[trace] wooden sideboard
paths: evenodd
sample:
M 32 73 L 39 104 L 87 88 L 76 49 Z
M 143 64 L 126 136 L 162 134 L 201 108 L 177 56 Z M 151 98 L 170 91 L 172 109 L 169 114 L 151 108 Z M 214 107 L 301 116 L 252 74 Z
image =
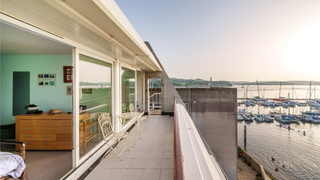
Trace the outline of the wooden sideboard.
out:
M 63 113 L 59 114 L 47 115 L 47 113 L 43 113 L 41 114 L 34 114 L 20 115 L 16 115 L 16 141 L 20 141 L 24 142 L 26 146 L 26 150 L 72 150 L 72 114 Z

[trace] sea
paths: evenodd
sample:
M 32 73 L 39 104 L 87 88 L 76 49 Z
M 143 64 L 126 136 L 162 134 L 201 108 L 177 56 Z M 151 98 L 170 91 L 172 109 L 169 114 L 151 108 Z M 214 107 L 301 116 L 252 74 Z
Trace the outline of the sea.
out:
M 320 124 L 304 123 L 300 122 L 300 124 L 290 124 L 291 130 L 279 127 L 279 122 L 275 121 L 272 123 L 261 123 L 254 121 L 250 123 L 243 121 L 242 122 L 238 121 L 238 144 L 242 147 L 244 147 L 244 125 L 247 129 L 247 142 L 246 149 L 253 158 L 264 166 L 264 168 L 280 179 L 296 180 L 304 180 L 311 179 L 320 180 Z M 290 97 L 290 99 L 301 99 L 296 101 L 302 102 L 313 98 L 320 99 L 320 86 L 267 86 L 259 86 L 259 87 L 251 85 L 252 86 L 235 86 L 238 91 L 238 98 L 251 98 L 255 96 L 258 96 L 266 98 Z M 260 106 L 248 107 L 242 105 L 237 107 L 240 109 L 245 109 L 246 111 L 254 113 L 267 114 L 271 111 L 279 111 L 291 114 L 298 114 L 305 111 L 310 110 L 310 107 L 306 107 L 284 108 L 280 107 L 272 108 Z M 279 167 L 279 171 L 275 172 L 275 167 Z M 271 157 L 274 157 L 276 161 L 272 161 Z M 305 131 L 305 136 L 303 133 Z

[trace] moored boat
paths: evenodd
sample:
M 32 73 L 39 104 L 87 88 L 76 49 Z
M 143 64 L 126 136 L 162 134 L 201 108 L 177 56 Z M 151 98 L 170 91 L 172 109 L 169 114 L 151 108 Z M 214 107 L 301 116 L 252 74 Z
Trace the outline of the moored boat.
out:
M 264 117 L 263 119 L 262 115 L 258 114 L 254 114 L 255 121 L 256 120 L 260 122 L 263 122 L 264 121 Z
M 281 101 L 279 102 L 285 101 L 289 100 L 288 99 L 284 97 L 280 97 L 278 98 L 274 98 L 269 100 L 277 101 Z
M 305 122 L 316 123 L 320 123 L 320 120 L 319 120 L 315 118 L 310 115 L 304 114 L 302 114 L 301 119 L 301 121 Z
M 268 122 L 272 122 L 275 120 L 268 114 L 262 114 L 262 116 L 264 119 L 264 121 Z
M 281 115 L 277 115 L 279 114 L 275 115 L 274 116 L 275 120 L 279 121 L 277 122 L 286 123 L 290 123 L 291 121 L 291 119 L 286 117 L 285 118 Z
M 254 120 L 249 116 L 251 115 L 244 115 L 246 114 L 242 115 L 244 120 L 247 121 L 252 122 Z
M 282 117 L 285 121 L 293 123 L 299 123 L 297 119 L 293 116 L 289 115 L 282 115 Z
M 303 107 L 309 105 L 307 103 L 303 102 L 299 102 L 298 101 L 297 106 Z

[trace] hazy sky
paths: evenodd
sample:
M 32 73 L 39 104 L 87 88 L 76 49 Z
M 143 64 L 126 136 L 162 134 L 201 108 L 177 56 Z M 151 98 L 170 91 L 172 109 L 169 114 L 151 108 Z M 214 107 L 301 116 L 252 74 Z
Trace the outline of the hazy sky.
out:
M 143 39 L 150 42 L 154 50 L 170 77 L 183 78 L 200 78 L 208 80 L 212 76 L 213 80 L 222 80 L 237 81 L 246 80 L 250 81 L 261 80 L 315 80 L 320 81 L 320 0 L 197 0 L 115 0 L 118 5 Z

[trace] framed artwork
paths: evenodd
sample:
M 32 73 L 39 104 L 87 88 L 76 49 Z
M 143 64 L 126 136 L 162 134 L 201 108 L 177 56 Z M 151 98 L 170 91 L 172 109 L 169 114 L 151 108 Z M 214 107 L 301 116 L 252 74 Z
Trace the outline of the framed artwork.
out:
M 92 94 L 92 88 L 83 88 L 82 91 L 83 94 Z
M 52 73 L 44 73 L 42 74 L 38 74 L 38 86 L 55 86 L 56 84 L 56 74 Z
M 72 86 L 66 86 L 66 95 L 72 95 Z
M 63 66 L 63 78 L 64 76 L 63 80 L 64 78 L 64 83 L 72 83 L 72 66 Z

